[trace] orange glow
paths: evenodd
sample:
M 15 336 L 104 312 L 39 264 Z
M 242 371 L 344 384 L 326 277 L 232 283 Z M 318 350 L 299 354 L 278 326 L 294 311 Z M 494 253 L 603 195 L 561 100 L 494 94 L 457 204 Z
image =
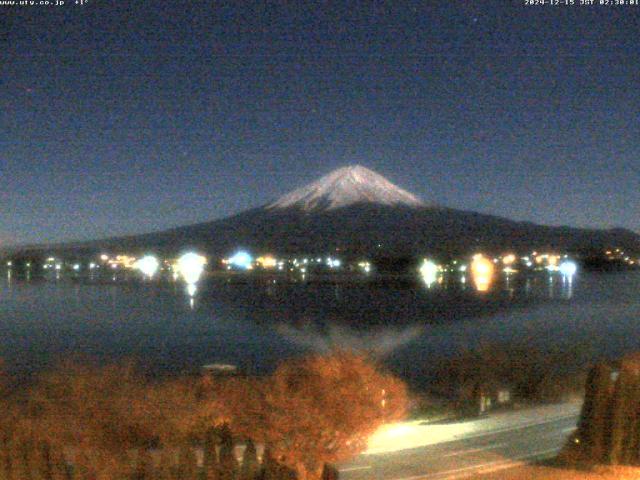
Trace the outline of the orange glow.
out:
M 133 269 L 136 261 L 136 257 L 125 255 L 118 255 L 114 258 L 110 258 L 107 260 L 110 266 L 114 269 L 120 267 L 126 269 Z
M 502 259 L 504 265 L 511 265 L 515 262 L 516 258 L 517 257 L 513 254 L 506 254 Z
M 478 254 L 473 257 L 473 261 L 471 263 L 471 276 L 476 288 L 479 292 L 484 292 L 489 290 L 493 279 L 494 270 L 494 266 L 492 262 L 481 254 Z
M 277 259 L 272 256 L 268 255 L 266 256 L 262 256 L 257 258 L 256 261 L 257 264 L 266 269 L 271 268 L 275 268 L 277 264 Z

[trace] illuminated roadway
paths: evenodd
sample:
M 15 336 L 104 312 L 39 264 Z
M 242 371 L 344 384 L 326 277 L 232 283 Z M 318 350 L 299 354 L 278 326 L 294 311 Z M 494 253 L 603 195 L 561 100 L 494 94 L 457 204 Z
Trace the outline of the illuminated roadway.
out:
M 540 407 L 529 410 L 495 414 L 485 418 L 456 424 L 442 425 L 424 425 L 414 422 L 378 435 L 368 453 L 361 455 L 351 462 L 339 466 L 340 478 L 346 480 L 438 480 L 467 478 L 515 467 L 527 462 L 552 457 L 557 453 L 576 426 L 580 405 L 575 403 Z

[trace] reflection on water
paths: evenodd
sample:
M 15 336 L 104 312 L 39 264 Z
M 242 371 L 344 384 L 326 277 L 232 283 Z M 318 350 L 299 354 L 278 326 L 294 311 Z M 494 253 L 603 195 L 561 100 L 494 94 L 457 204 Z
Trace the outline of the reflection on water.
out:
M 325 353 L 336 349 L 367 352 L 379 356 L 384 356 L 411 342 L 422 334 L 426 327 L 422 325 L 416 325 L 403 327 L 387 326 L 374 326 L 373 328 L 364 330 L 336 323 L 331 323 L 325 326 L 308 321 L 291 323 L 279 322 L 275 325 L 275 330 L 286 339 L 298 345 L 316 352 Z
M 194 298 L 197 292 L 197 284 L 195 283 L 188 283 L 186 289 L 187 293 L 189 297 L 189 304 L 191 309 L 193 310 L 195 306 L 195 300 Z
M 513 273 L 507 272 L 504 275 L 504 288 L 508 293 L 510 298 L 513 298 L 515 291 L 514 285 Z
M 573 296 L 573 275 L 569 276 L 563 275 L 562 278 L 562 294 L 563 298 L 567 299 L 571 299 Z
M 203 256 L 193 252 L 184 253 L 178 260 L 177 265 L 177 271 L 187 284 L 196 284 L 200 279 L 204 271 L 204 268 L 208 260 Z
M 588 340 L 593 342 L 596 353 L 616 356 L 628 349 L 636 349 L 640 330 L 640 274 L 564 276 L 545 272 L 537 275 L 493 274 L 489 288 L 478 294 L 472 272 L 471 288 L 461 281 L 462 273 L 458 271 L 447 274 L 428 288 L 419 278 L 347 283 L 287 283 L 270 280 L 233 283 L 203 277 L 197 285 L 188 286 L 181 281 L 136 281 L 119 275 L 114 282 L 110 276 L 98 282 L 65 279 L 46 281 L 3 276 L 0 285 L 0 356 L 19 369 L 40 369 L 57 355 L 78 351 L 103 358 L 137 357 L 160 370 L 183 370 L 218 361 L 235 364 L 253 371 L 269 370 L 281 358 L 311 350 L 321 352 L 334 347 L 366 350 L 385 357 L 387 364 L 416 383 L 427 374 L 432 359 L 483 343 L 523 340 L 549 345 L 571 345 Z
M 178 259 L 175 271 L 173 278 L 175 282 L 178 278 L 175 273 L 178 273 L 187 284 L 186 290 L 189 297 L 189 306 L 192 311 L 195 307 L 195 295 L 197 291 L 197 285 L 201 278 L 204 272 L 204 268 L 207 263 L 207 259 L 205 257 L 194 252 L 189 252 L 184 254 Z
M 193 283 L 188 283 L 186 289 L 187 293 L 190 297 L 194 297 L 197 292 L 197 284 Z

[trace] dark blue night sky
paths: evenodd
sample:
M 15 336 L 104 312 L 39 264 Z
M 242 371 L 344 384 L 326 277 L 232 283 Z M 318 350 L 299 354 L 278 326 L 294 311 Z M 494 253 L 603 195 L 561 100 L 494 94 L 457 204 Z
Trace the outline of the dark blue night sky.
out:
M 640 232 L 640 6 L 524 6 L 524 1 L 372 2 L 114 1 L 92 0 L 85 7 L 0 7 L 0 244 L 60 241 L 136 233 L 218 218 L 264 203 L 342 165 L 359 163 L 430 202 L 541 223 L 600 227 L 623 226 Z

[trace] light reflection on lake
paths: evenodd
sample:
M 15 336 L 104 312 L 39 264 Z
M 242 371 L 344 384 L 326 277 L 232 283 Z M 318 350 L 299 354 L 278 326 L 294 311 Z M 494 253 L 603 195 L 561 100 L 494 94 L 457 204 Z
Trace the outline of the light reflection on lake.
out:
M 188 294 L 185 283 L 111 280 L 102 283 L 32 280 L 4 277 L 0 285 L 0 354 L 12 369 L 21 372 L 43 368 L 55 357 L 77 351 L 104 359 L 134 357 L 158 371 L 193 370 L 206 363 L 229 362 L 256 374 L 270 370 L 280 359 L 310 351 L 325 351 L 334 347 L 363 349 L 379 355 L 393 369 L 415 384 L 428 376 L 433 359 L 485 343 L 519 342 L 568 348 L 576 344 L 584 345 L 584 356 L 613 355 L 640 348 L 640 274 L 579 274 L 570 280 L 558 275 L 497 275 L 489 290 L 480 294 L 459 280 L 456 272 L 455 280 L 427 287 L 421 281 L 396 279 L 387 282 L 339 284 L 263 282 L 229 284 L 225 280 L 202 279 L 193 295 Z

